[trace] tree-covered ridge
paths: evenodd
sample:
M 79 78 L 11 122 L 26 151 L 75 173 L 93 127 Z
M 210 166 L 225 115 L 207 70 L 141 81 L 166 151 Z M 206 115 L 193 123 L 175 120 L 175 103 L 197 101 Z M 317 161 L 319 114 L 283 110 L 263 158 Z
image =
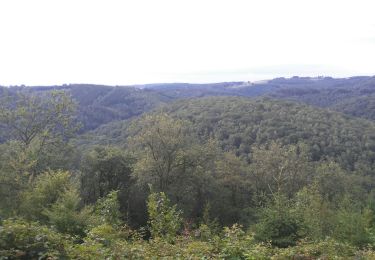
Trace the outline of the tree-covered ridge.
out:
M 74 98 L 78 105 L 78 118 L 83 124 L 83 131 L 94 129 L 101 125 L 114 121 L 127 119 L 139 115 L 156 107 L 169 100 L 155 92 L 154 91 L 142 90 L 130 87 L 114 87 L 102 86 L 80 85 L 69 85 L 69 87 L 64 89 Z
M 333 110 L 341 112 L 345 114 L 351 115 L 355 117 L 359 117 L 371 120 L 375 120 L 375 94 L 370 94 L 368 95 L 367 95 L 356 97 L 351 98 L 343 101 L 331 107 Z
M 163 108 L 163 111 L 173 117 L 189 121 L 194 126 L 194 130 L 203 140 L 209 137 L 216 138 L 224 151 L 233 151 L 236 155 L 251 161 L 251 147 L 262 145 L 275 141 L 285 144 L 295 144 L 302 142 L 307 145 L 313 160 L 317 160 L 332 158 L 345 168 L 351 170 L 360 169 L 370 173 L 373 168 L 375 145 L 375 125 L 370 121 L 349 117 L 339 113 L 292 102 L 269 99 L 250 99 L 238 97 L 206 97 L 208 98 L 181 100 Z M 99 143 L 108 144 L 108 140 L 113 143 L 125 143 L 127 138 L 131 133 L 128 128 L 131 123 L 130 121 L 123 121 L 104 126 L 89 134 L 87 140 Z
M 294 85 L 290 84 L 268 94 L 275 98 L 289 99 L 321 107 L 334 107 L 343 103 L 350 102 L 350 100 L 354 98 L 365 97 L 374 93 L 375 91 L 375 77 L 352 77 L 354 78 L 338 79 L 329 78 L 325 80 L 318 80 L 314 82 L 308 82 Z
M 339 94 L 342 89 L 346 90 L 344 95 L 339 97 L 345 98 L 362 94 L 369 93 L 374 85 L 374 78 L 365 76 L 361 77 L 340 78 L 324 77 L 301 77 L 296 76 L 289 78 L 278 78 L 254 82 L 230 82 L 207 84 L 188 84 L 184 83 L 170 84 L 160 84 L 142 85 L 138 87 L 155 90 L 166 95 L 176 98 L 197 97 L 221 95 L 234 96 L 246 96 L 251 97 L 265 95 L 269 95 L 278 96 L 282 98 L 289 98 L 302 99 L 308 101 L 314 101 L 309 99 L 311 94 L 319 95 L 322 98 L 329 92 L 331 96 L 329 101 L 319 103 L 319 100 L 315 100 L 317 105 L 322 106 L 326 103 L 329 105 L 336 100 L 333 96 L 333 94 Z
M 191 121 L 201 135 L 211 135 L 220 140 L 223 150 L 234 150 L 238 156 L 249 154 L 251 146 L 264 144 L 273 140 L 286 144 L 295 144 L 299 142 L 303 142 L 309 145 L 314 161 L 327 157 L 336 158 L 346 169 L 354 169 L 357 163 L 364 161 L 371 163 L 374 157 L 375 146 L 374 123 L 367 121 L 348 117 L 341 114 L 297 103 L 265 99 L 252 100 L 232 97 L 218 98 L 211 98 L 190 100 L 176 103 L 165 109 L 173 116 Z
M 167 84 L 152 84 L 129 86 L 113 86 L 82 84 L 74 84 L 58 86 L 36 87 L 17 86 L 8 88 L 0 87 L 0 96 L 4 96 L 6 93 L 12 95 L 18 92 L 25 93 L 32 93 L 39 95 L 52 90 L 61 90 L 71 94 L 78 105 L 78 117 L 83 125 L 81 132 L 92 130 L 102 125 L 115 121 L 127 119 L 149 111 L 164 104 L 180 99 L 214 96 L 239 96 L 254 97 L 267 95 L 279 99 L 288 99 L 322 107 L 332 107 L 353 98 L 360 97 L 365 97 L 375 91 L 374 77 L 331 78 L 325 77 L 312 78 L 308 77 L 294 77 L 290 78 L 279 78 L 258 82 L 230 82 L 203 84 L 171 83 Z M 353 115 L 359 112 L 339 109 L 339 111 Z
M 94 129 L 101 125 L 111 122 L 126 119 L 137 116 L 169 101 L 170 99 L 152 90 L 143 90 L 132 87 L 117 87 L 97 85 L 77 84 L 70 85 L 43 87 L 21 87 L 1 88 L 5 91 L 0 91 L 0 97 L 10 96 L 15 97 L 19 94 L 32 95 L 42 97 L 48 95 L 52 91 L 61 91 L 66 93 L 71 96 L 74 101 L 77 105 L 77 118 L 82 124 L 81 133 Z

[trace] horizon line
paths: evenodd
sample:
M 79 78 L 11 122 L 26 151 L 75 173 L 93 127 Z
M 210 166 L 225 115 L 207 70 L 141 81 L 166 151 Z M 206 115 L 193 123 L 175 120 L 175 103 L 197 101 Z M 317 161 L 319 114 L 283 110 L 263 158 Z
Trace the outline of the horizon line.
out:
M 277 79 L 291 79 L 295 78 L 318 79 L 323 79 L 327 78 L 336 79 L 347 79 L 361 77 L 375 77 L 375 75 L 355 75 L 344 77 L 336 77 L 327 75 L 311 76 L 303 76 L 295 75 L 290 77 L 284 76 L 276 77 L 272 78 L 268 78 L 257 80 L 241 80 L 219 81 L 195 82 L 184 81 L 162 82 L 145 83 L 125 84 L 119 84 L 85 83 L 72 83 L 50 84 L 29 84 L 31 85 L 26 84 L 4 85 L 0 84 L 0 87 L 4 87 L 8 88 L 15 87 L 59 87 L 77 85 L 91 85 L 97 86 L 120 87 L 135 87 L 140 86 L 163 85 L 183 84 L 198 85 L 205 85 L 227 83 L 255 83 L 269 81 Z

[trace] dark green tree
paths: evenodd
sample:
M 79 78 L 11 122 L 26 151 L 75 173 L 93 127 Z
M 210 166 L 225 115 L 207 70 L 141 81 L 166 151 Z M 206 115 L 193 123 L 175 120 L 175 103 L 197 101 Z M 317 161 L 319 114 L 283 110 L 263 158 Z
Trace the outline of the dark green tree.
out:
M 120 192 L 119 196 L 127 196 L 132 182 L 131 177 L 133 169 L 134 159 L 118 147 L 110 146 L 96 146 L 85 154 L 82 159 L 81 168 L 82 173 L 81 178 L 81 183 L 82 195 L 86 203 L 94 203 L 96 200 L 105 196 L 114 190 L 119 190 Z
M 255 226 L 256 235 L 255 238 L 260 241 L 267 242 L 271 242 L 272 245 L 279 247 L 283 247 L 294 246 L 303 235 L 300 233 L 304 230 L 303 221 L 293 208 L 293 204 L 286 196 L 281 193 L 275 193 L 272 198 L 265 207 L 261 209 L 259 222 Z

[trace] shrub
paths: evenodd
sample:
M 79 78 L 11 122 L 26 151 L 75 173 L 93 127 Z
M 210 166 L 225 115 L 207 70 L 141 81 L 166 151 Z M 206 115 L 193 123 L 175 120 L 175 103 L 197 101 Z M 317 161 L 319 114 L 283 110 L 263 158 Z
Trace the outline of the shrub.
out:
M 159 193 L 151 193 L 148 198 L 147 205 L 149 217 L 149 222 L 151 234 L 152 238 L 164 238 L 169 242 L 173 242 L 177 233 L 182 225 L 181 212 L 176 209 L 176 205 L 170 207 L 170 201 L 163 192 Z
M 263 209 L 260 215 L 260 219 L 259 223 L 255 226 L 256 232 L 256 240 L 263 242 L 271 242 L 272 246 L 283 247 L 294 246 L 301 237 L 301 232 L 304 228 L 303 229 L 302 221 L 299 216 L 293 209 L 286 197 L 280 194 L 276 194 L 272 201 Z
M 66 257 L 66 247 L 69 246 L 70 240 L 69 236 L 64 236 L 44 226 L 42 226 L 34 222 L 28 222 L 18 219 L 8 219 L 3 221 L 2 225 L 0 227 L 0 259 L 61 259 Z

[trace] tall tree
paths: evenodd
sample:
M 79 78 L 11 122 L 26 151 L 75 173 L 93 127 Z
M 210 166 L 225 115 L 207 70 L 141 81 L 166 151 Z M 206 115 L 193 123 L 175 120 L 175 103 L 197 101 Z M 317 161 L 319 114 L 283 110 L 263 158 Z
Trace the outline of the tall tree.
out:
M 1 99 L 0 106 L 0 124 L 2 124 L 10 130 L 12 139 L 20 141 L 26 148 L 36 140 L 41 150 L 46 145 L 54 141 L 68 138 L 77 130 L 77 126 L 74 122 L 75 104 L 71 97 L 64 92 L 60 91 L 52 91 L 41 95 L 19 93 L 15 96 L 6 96 Z
M 137 134 L 132 138 L 131 143 L 138 159 L 134 169 L 134 175 L 138 184 L 144 187 L 151 184 L 155 190 L 165 192 L 173 202 L 178 204 L 189 217 L 196 217 L 203 208 L 206 202 L 209 188 L 211 185 L 209 180 L 212 179 L 212 171 L 217 151 L 217 145 L 214 140 L 209 140 L 202 145 L 191 130 L 188 123 L 178 119 L 174 119 L 164 114 L 158 114 L 156 115 L 148 115 L 144 117 L 135 125 L 133 130 Z
M 311 166 L 308 160 L 308 153 L 306 147 L 303 145 L 295 145 L 283 146 L 275 141 L 266 146 L 257 147 L 253 149 L 251 165 L 252 178 L 254 181 L 257 192 L 265 194 L 271 194 L 276 192 L 285 194 L 291 196 L 294 194 L 311 180 Z
M 73 100 L 66 93 L 53 91 L 38 95 L 23 93 L 18 93 L 18 95 L 4 96 L 0 99 L 0 125 L 2 129 L 6 129 L 9 134 L 7 142 L 0 145 L 0 193 L 3 199 L 1 201 L 2 211 L 8 214 L 13 211 L 18 203 L 19 193 L 32 183 L 34 177 L 48 169 L 67 169 L 73 161 L 74 149 L 67 142 L 77 129 L 78 125 L 75 120 L 75 105 Z
M 82 175 L 81 178 L 82 194 L 86 202 L 92 203 L 96 201 L 96 200 L 105 196 L 113 190 L 118 190 L 122 192 L 129 189 L 131 182 L 131 176 L 134 160 L 129 154 L 127 154 L 119 148 L 110 146 L 97 146 L 85 154 L 82 161 L 81 166 Z
M 33 177 L 37 173 L 49 168 L 66 168 L 67 163 L 66 156 L 72 155 L 73 151 L 71 146 L 67 145 L 67 142 L 79 128 L 79 124 L 75 121 L 75 103 L 67 93 L 60 91 L 52 91 L 41 94 L 19 93 L 15 96 L 5 96 L 0 101 L 0 125 L 9 131 L 10 135 L 9 139 L 18 143 L 22 148 L 25 157 L 31 158 L 35 162 L 30 172 Z
M 181 120 L 176 120 L 164 114 L 148 115 L 137 122 L 139 131 L 132 140 L 131 142 L 136 149 L 140 158 L 135 167 L 135 175 L 140 182 L 146 184 L 150 183 L 157 189 L 163 191 L 167 190 L 172 183 L 183 177 L 187 170 L 193 163 L 188 156 L 187 151 L 188 147 L 192 144 L 186 123 Z
M 134 158 L 119 148 L 108 146 L 97 146 L 84 155 L 81 165 L 81 169 L 82 173 L 81 178 L 81 194 L 85 203 L 93 203 L 102 198 L 109 195 L 114 190 L 118 191 L 118 195 L 116 192 L 116 201 L 118 197 L 121 210 L 124 214 L 129 222 L 130 207 L 135 203 L 133 195 L 132 202 L 130 198 L 132 193 L 132 185 L 134 182 L 130 175 L 133 173 Z

